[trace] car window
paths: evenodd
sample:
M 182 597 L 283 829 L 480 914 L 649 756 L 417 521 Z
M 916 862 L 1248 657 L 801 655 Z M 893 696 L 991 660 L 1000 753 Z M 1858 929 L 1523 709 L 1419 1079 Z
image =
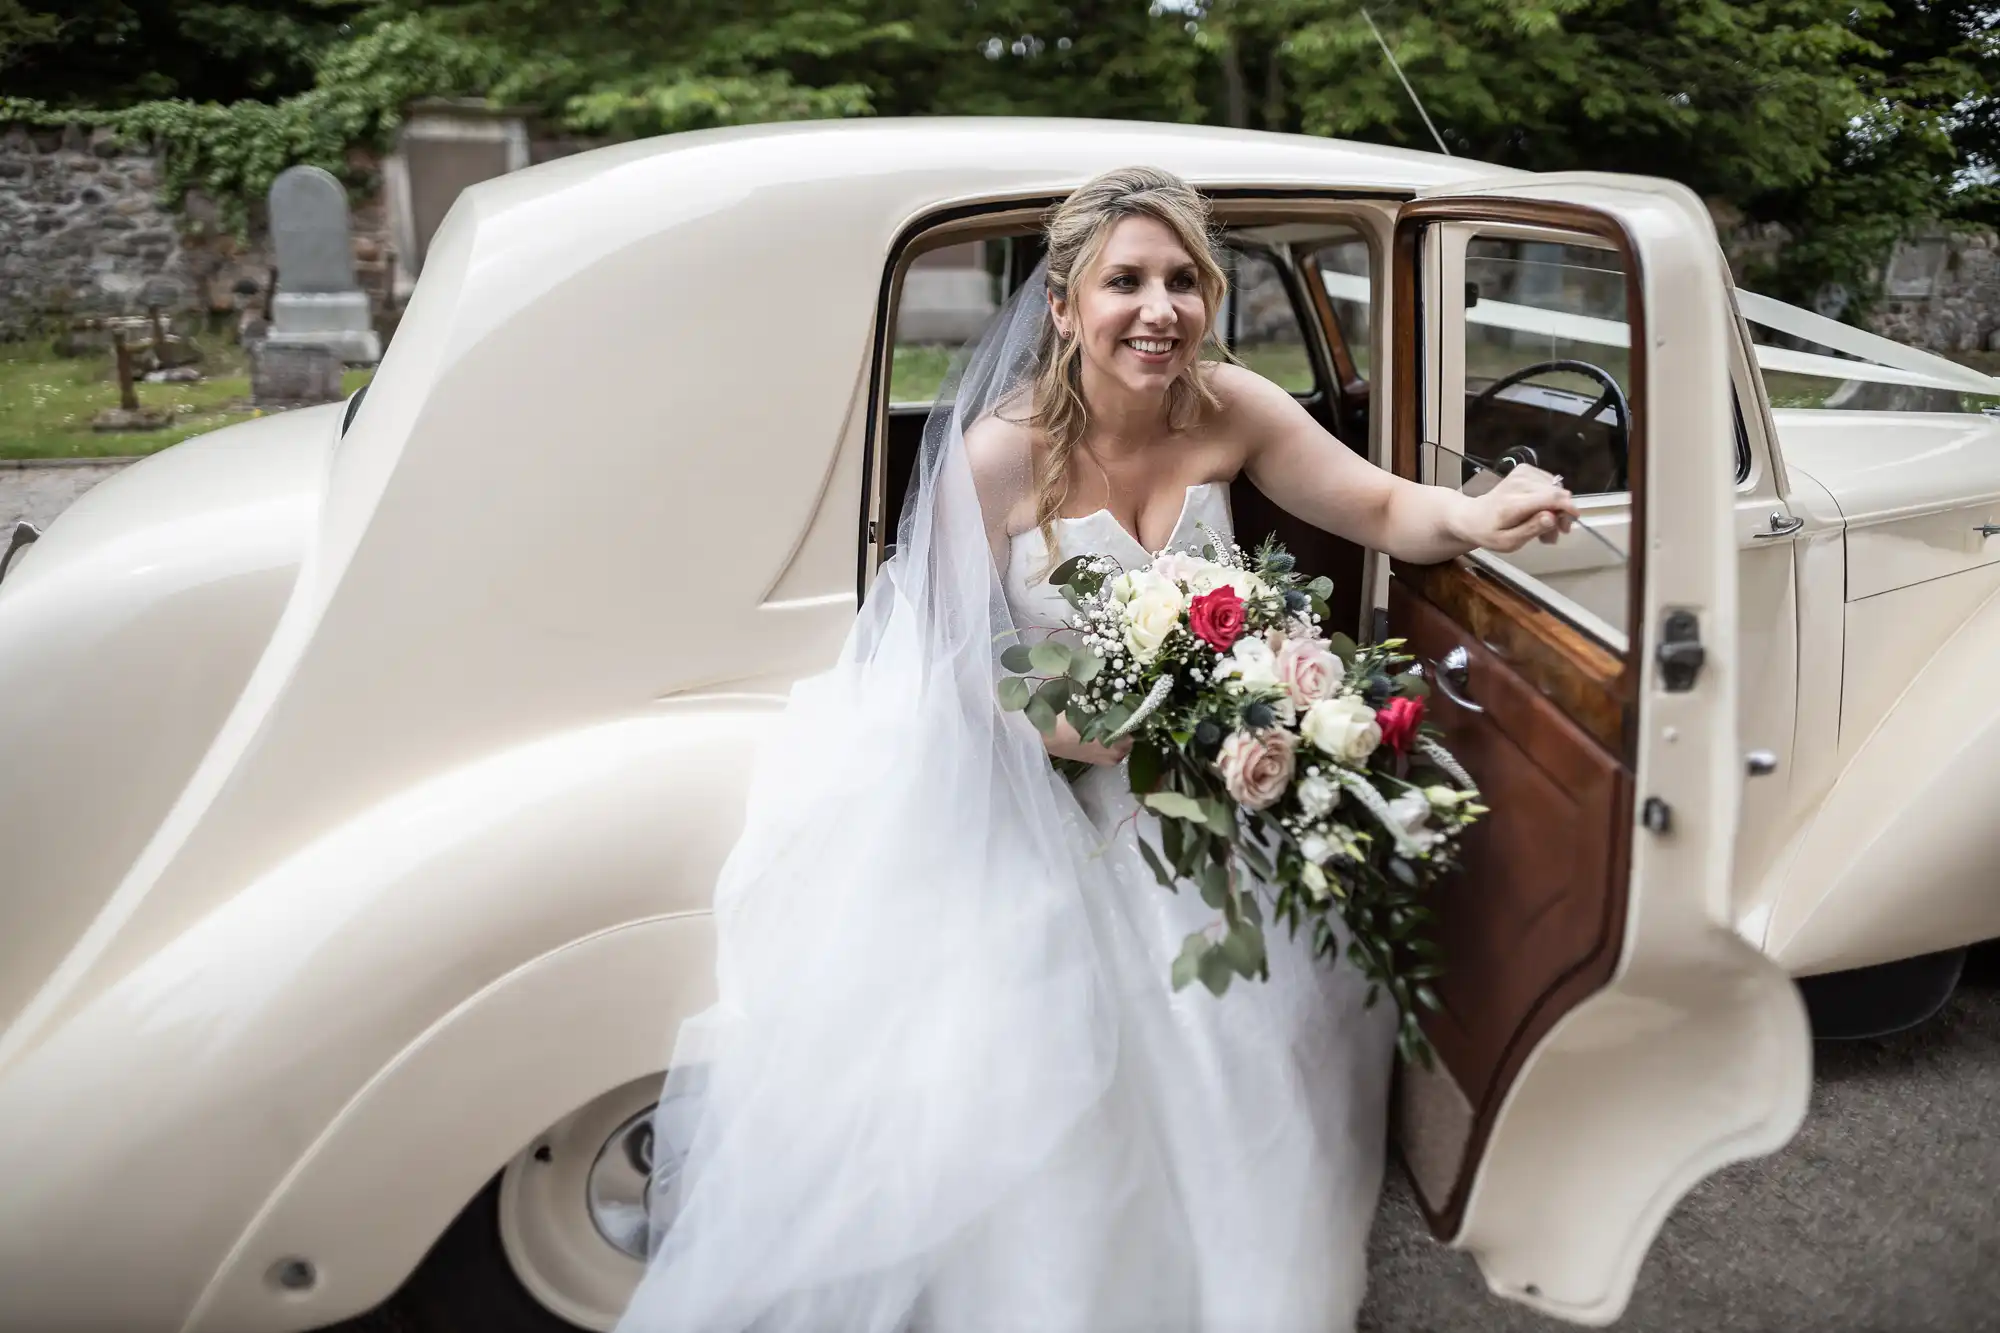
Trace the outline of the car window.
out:
M 1619 252 L 1583 241 L 1568 243 L 1474 234 L 1467 240 L 1462 307 L 1456 329 L 1448 326 L 1444 383 L 1454 383 L 1448 365 L 1456 355 L 1463 369 L 1463 390 L 1442 402 L 1443 420 L 1426 423 L 1427 457 L 1420 461 L 1428 480 L 1480 495 L 1515 465 L 1530 464 L 1560 476 L 1579 501 L 1581 522 L 1553 545 L 1534 542 L 1508 555 L 1482 551 L 1477 558 L 1600 641 L 1621 646 L 1628 607 L 1629 478 L 1626 460 L 1633 428 L 1624 268 Z
M 1372 334 L 1372 256 L 1368 245 L 1357 230 L 1348 238 L 1315 248 L 1312 259 L 1330 301 L 1340 337 L 1352 362 L 1355 377 L 1366 382 L 1370 377 Z
M 1468 243 L 1466 265 L 1464 442 L 1467 456 L 1493 467 L 1528 461 L 1562 477 L 1578 496 L 1627 491 L 1625 444 L 1629 434 L 1630 355 L 1623 266 L 1617 251 L 1593 246 L 1477 236 Z
M 891 404 L 927 404 L 932 401 L 955 356 L 977 338 L 1000 304 L 1005 248 L 1000 242 L 971 242 L 934 249 L 915 258 L 904 276 L 895 317 L 889 396 Z
M 1248 367 L 1297 395 L 1310 395 L 1318 387 L 1297 311 L 1277 265 L 1261 250 L 1226 248 L 1219 254 L 1229 279 L 1229 291 L 1218 317 L 1217 337 Z

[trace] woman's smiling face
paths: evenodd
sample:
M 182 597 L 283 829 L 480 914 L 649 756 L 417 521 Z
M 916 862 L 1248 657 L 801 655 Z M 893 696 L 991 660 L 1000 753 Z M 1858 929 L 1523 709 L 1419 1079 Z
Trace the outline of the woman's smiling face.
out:
M 1208 318 L 1201 291 L 1197 265 L 1170 228 L 1152 217 L 1133 216 L 1115 223 L 1097 257 L 1072 285 L 1067 300 L 1051 298 L 1051 312 L 1060 333 L 1080 338 L 1087 379 L 1133 394 L 1163 395 L 1175 378 L 1197 359 Z

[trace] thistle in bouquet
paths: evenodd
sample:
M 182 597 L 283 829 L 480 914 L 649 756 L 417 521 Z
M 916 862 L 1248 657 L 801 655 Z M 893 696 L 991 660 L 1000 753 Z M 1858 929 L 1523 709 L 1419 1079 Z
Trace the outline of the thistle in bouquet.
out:
M 1483 812 L 1475 785 L 1423 718 L 1427 687 L 1396 640 L 1361 647 L 1345 634 L 1324 632 L 1331 581 L 1303 578 L 1288 551 L 1268 540 L 1252 555 L 1209 532 L 1200 553 L 1167 551 L 1136 571 L 1098 553 L 1072 557 L 1048 576 L 1073 609 L 1067 624 L 1038 642 L 1013 644 L 1002 656 L 1001 705 L 1022 711 L 1045 734 L 1064 716 L 1082 739 L 1103 743 L 1132 738 L 1127 769 L 1132 790 L 1159 819 L 1158 847 L 1141 837 L 1140 852 L 1164 887 L 1192 886 L 1218 916 L 1186 940 L 1171 972 L 1176 989 L 1198 980 L 1218 996 L 1237 978 L 1268 980 L 1267 921 L 1308 933 L 1315 954 L 1332 961 L 1342 948 L 1369 983 L 1368 1004 L 1386 992 L 1399 1010 L 1398 1046 L 1406 1058 L 1430 1062 L 1419 1011 L 1439 1007 L 1432 985 L 1442 966 L 1424 899 L 1430 886 L 1455 868 L 1459 837 Z

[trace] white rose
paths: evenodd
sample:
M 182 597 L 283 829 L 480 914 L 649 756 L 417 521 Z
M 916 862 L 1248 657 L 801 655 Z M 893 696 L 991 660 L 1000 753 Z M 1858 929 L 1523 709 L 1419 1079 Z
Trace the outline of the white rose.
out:
M 1396 825 L 1401 828 L 1420 849 L 1427 849 L 1439 841 L 1442 835 L 1426 827 L 1431 814 L 1431 803 L 1426 791 L 1409 789 L 1387 802 L 1387 812 Z
M 1320 833 L 1309 833 L 1300 839 L 1300 853 L 1307 861 L 1317 865 L 1323 865 L 1333 854 L 1335 849 L 1330 840 Z
M 1230 679 L 1238 680 L 1246 690 L 1253 692 L 1273 691 L 1277 688 L 1276 657 L 1264 640 L 1245 636 L 1233 646 L 1230 653 L 1219 661 L 1213 677 L 1219 681 Z
M 1231 588 L 1246 602 L 1265 589 L 1263 581 L 1251 571 L 1204 560 L 1191 577 L 1189 587 L 1197 594 L 1206 593 L 1224 585 Z
M 1135 658 L 1142 662 L 1152 662 L 1168 635 L 1179 626 L 1185 605 L 1184 595 L 1172 581 L 1149 571 L 1139 571 L 1119 578 L 1123 588 L 1114 590 L 1114 594 L 1124 605 L 1124 640 Z
M 1304 812 L 1311 818 L 1322 818 L 1337 806 L 1341 793 L 1337 785 L 1323 776 L 1309 776 L 1299 783 L 1297 790 L 1298 801 Z
M 1307 710 L 1301 728 L 1306 739 L 1316 747 L 1339 761 L 1357 765 L 1366 761 L 1380 742 L 1381 732 L 1373 709 L 1358 698 L 1350 695 L 1316 702 Z

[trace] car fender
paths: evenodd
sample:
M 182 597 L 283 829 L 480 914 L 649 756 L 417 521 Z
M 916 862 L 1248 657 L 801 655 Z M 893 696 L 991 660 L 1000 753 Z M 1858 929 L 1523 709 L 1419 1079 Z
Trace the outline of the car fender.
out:
M 2000 694 L 1992 686 L 1995 663 L 2000 663 L 2000 596 L 1989 596 L 1920 669 L 1868 737 L 1858 745 L 1818 807 L 1803 822 L 1783 865 L 1763 941 L 1764 949 L 1797 976 L 1844 970 L 1938 951 L 2000 935 L 2000 821 L 1994 818 L 1990 794 L 2000 787 Z
M 697 912 L 613 929 L 530 962 L 461 1005 L 403 1051 L 344 1108 L 247 1228 L 187 1323 L 187 1333 L 290 1333 L 361 1314 L 393 1294 L 472 1195 L 546 1127 L 613 1088 L 664 1069 L 677 1021 L 712 1001 L 713 935 L 709 913 Z M 310 1263 L 313 1285 L 294 1292 L 273 1279 L 282 1264 Z
M 0 1290 L 8 1291 L 0 1329 L 117 1329 L 121 1333 L 183 1328 L 198 1303 L 228 1328 L 289 1329 L 322 1321 L 311 1292 L 287 1297 L 297 1318 L 246 1319 L 236 1274 L 253 1268 L 262 1244 L 355 1231 L 348 1250 L 326 1250 L 324 1291 L 358 1309 L 385 1294 L 483 1178 L 558 1115 L 612 1085 L 664 1065 L 678 1008 L 711 985 L 702 920 L 739 822 L 753 754 L 778 706 L 766 697 L 689 699 L 494 754 L 388 797 L 242 887 L 53 1031 L 0 1077 Z M 323 1173 L 344 1168 L 362 1173 L 389 1161 L 408 1179 L 369 1178 L 382 1192 L 367 1209 L 343 1212 Z M 400 1143 L 383 1137 L 413 1096 L 426 1108 Z M 594 1013 L 619 1031 L 584 1032 L 567 1025 Z M 475 1090 L 461 1103 L 434 1081 L 443 1077 Z M 413 1137 L 443 1122 L 452 1132 L 429 1143 Z M 116 1254 L 119 1280 L 104 1281 L 104 1256 Z M 509 1040 L 486 1040 L 491 1024 L 505 1022 Z

